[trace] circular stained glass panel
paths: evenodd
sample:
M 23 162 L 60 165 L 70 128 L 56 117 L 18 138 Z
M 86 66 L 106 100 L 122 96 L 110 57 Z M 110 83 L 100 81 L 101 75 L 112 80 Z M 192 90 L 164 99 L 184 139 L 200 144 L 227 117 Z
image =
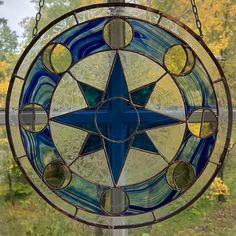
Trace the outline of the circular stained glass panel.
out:
M 232 120 L 232 111 L 228 86 L 219 64 L 201 39 L 192 32 L 188 27 L 158 11 L 134 4 L 101 4 L 75 10 L 54 21 L 43 30 L 25 50 L 14 71 L 9 88 L 7 110 L 7 128 L 10 145 L 16 161 L 33 188 L 49 203 L 57 209 L 75 220 L 102 227 L 124 228 L 142 226 L 161 221 L 183 210 L 197 199 L 211 183 L 223 162 L 229 142 Z M 18 119 L 13 119 L 17 111 Z

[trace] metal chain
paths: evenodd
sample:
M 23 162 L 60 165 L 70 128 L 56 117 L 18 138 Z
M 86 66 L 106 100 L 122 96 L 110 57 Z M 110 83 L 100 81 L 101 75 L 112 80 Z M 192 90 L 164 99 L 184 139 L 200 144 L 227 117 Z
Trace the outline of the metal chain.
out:
M 198 10 L 195 0 L 190 0 L 192 7 L 193 12 L 195 17 L 196 23 L 196 25 L 199 31 L 200 36 L 203 37 L 202 25 L 198 12 Z
M 45 0 L 39 0 L 39 4 L 38 6 L 39 8 L 37 13 L 35 17 L 35 25 L 32 32 L 32 37 L 35 38 L 33 37 L 37 36 L 39 29 L 38 30 L 39 23 L 41 19 L 42 14 L 41 13 L 43 6 L 44 8 Z

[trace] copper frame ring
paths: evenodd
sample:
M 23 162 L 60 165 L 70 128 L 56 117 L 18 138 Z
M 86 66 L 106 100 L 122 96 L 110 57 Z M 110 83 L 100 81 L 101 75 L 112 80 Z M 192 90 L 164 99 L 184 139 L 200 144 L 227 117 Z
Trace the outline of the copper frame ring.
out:
M 74 15 L 74 12 L 81 12 L 85 10 L 89 10 L 94 8 L 118 6 L 123 7 L 132 7 L 150 11 L 165 17 L 173 21 L 179 25 L 192 35 L 199 40 L 199 42 L 208 53 L 215 64 L 220 73 L 222 82 L 225 89 L 227 99 L 228 103 L 228 115 L 229 119 L 228 123 L 227 136 L 223 152 L 220 159 L 221 163 L 222 163 L 227 153 L 227 150 L 229 145 L 232 128 L 232 105 L 230 97 L 230 92 L 222 70 L 210 50 L 206 46 L 202 39 L 185 25 L 174 18 L 160 12 L 156 10 L 146 7 L 134 4 L 128 3 L 115 3 L 111 4 L 103 4 L 93 5 L 81 8 L 77 10 L 67 13 L 51 23 L 43 30 L 39 34 L 30 44 L 24 52 L 22 56 L 18 62 L 14 70 L 13 76 L 10 82 L 9 87 L 9 91 L 7 95 L 6 107 L 7 107 L 6 117 L 7 133 L 9 139 L 9 143 L 15 159 L 17 163 L 21 169 L 23 173 L 34 189 L 51 205 L 59 211 L 65 214 L 74 219 L 75 219 L 71 214 L 65 212 L 61 209 L 57 207 L 46 198 L 42 194 L 34 185 L 26 174 L 19 161 L 15 151 L 13 142 L 11 138 L 10 121 L 9 122 L 10 114 L 10 109 L 9 111 L 10 104 L 11 90 L 13 86 L 15 79 L 16 72 L 18 69 L 25 56 L 40 36 L 50 28 L 54 24 L 65 18 L 67 16 Z M 154 216 L 154 220 L 150 223 L 146 223 L 135 225 L 129 225 L 124 228 L 132 228 L 139 227 L 162 221 L 180 212 L 185 209 L 195 201 L 199 197 L 203 194 L 213 180 L 217 174 L 221 167 L 222 166 L 218 166 L 215 172 L 210 179 L 203 189 L 190 201 L 182 207 L 171 213 L 166 216 L 156 219 Z M 105 228 L 110 228 L 110 226 L 95 224 L 97 223 L 86 222 L 81 219 L 77 219 L 78 220 L 84 223 Z M 121 225 L 113 227 L 118 229 L 125 227 Z

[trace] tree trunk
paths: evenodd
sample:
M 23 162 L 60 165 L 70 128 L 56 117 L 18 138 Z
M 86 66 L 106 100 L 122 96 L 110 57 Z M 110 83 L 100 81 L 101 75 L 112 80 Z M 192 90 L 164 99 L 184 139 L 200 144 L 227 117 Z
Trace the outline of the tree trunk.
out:
M 222 166 L 222 167 L 218 175 L 218 177 L 220 177 L 223 182 L 224 178 L 224 168 L 225 162 Z M 218 197 L 218 201 L 221 202 L 225 202 L 226 200 L 225 196 L 223 194 L 219 194 Z M 227 154 L 227 160 L 229 157 L 229 151 Z

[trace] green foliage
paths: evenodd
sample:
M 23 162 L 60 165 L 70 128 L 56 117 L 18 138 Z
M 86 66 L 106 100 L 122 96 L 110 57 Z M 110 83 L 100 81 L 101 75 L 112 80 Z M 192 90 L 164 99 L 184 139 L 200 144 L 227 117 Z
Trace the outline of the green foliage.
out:
M 0 205 L 0 210 L 1 214 L 0 218 L 1 226 L 0 231 L 0 235 L 7 235 L 12 236 L 16 235 L 23 236 L 51 236 L 53 235 L 58 236 L 62 236 L 66 235 L 71 236 L 83 236 L 86 234 L 93 236 L 93 228 L 86 227 L 79 223 L 66 218 L 48 205 L 34 193 L 25 200 L 16 203 L 15 206 L 11 206 L 8 202 Z
M 0 108 L 4 107 L 5 105 L 5 99 L 7 91 L 11 73 L 15 63 L 16 58 L 17 38 L 16 32 L 12 31 L 9 27 L 5 18 L 0 18 Z M 2 5 L 4 1 L 0 1 L 0 5 Z
M 0 60 L 6 60 L 7 58 L 7 54 L 12 53 L 14 53 L 17 47 L 17 37 L 16 32 L 11 30 L 7 24 L 7 21 L 4 19 L 3 18 L 0 22 L 0 36 L 1 34 L 0 41 Z
M 5 20 L 7 19 L 1 18 L 0 18 L 0 24 L 7 21 Z M 3 1 L 0 1 L 0 7 L 3 3 Z
M 0 127 L 0 145 L 1 149 L 0 158 L 0 164 L 1 168 L 0 177 L 0 196 L 4 197 L 5 200 L 9 201 L 13 204 L 18 200 L 23 199 L 30 195 L 32 193 L 32 189 L 31 188 L 26 181 L 16 164 L 12 157 L 7 141 L 5 130 L 3 127 Z M 2 185 L 2 190 L 1 188 Z

